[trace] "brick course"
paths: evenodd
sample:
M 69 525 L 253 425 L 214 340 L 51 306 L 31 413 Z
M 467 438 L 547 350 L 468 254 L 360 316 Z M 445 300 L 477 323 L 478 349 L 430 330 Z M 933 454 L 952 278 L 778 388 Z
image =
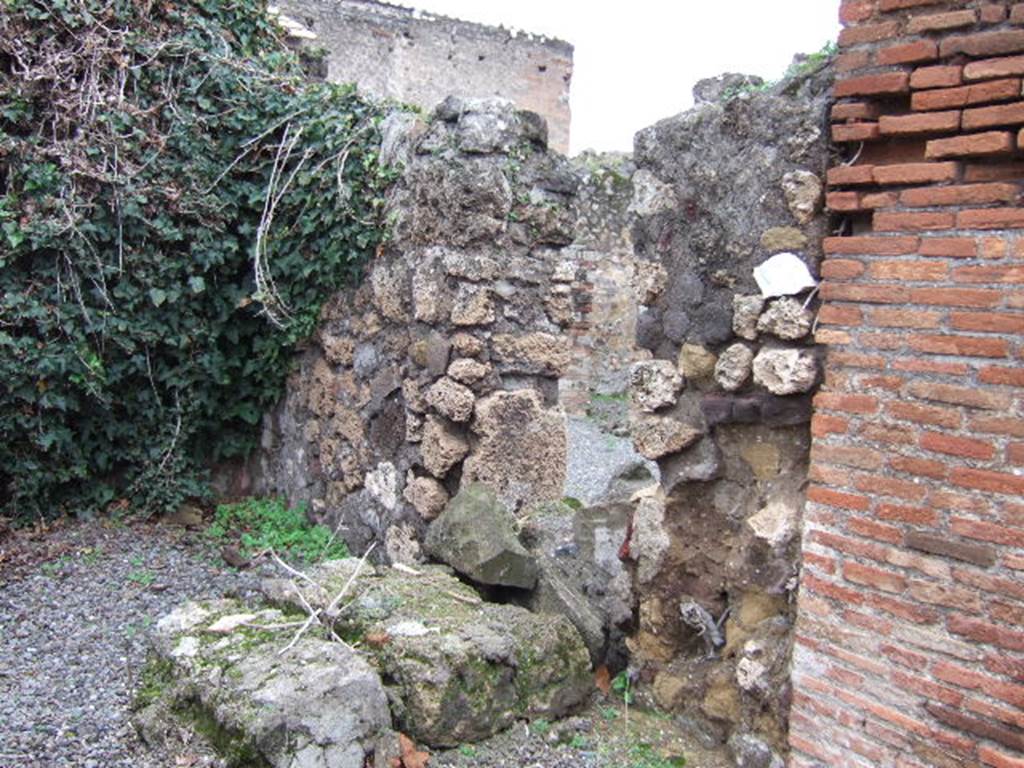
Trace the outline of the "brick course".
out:
M 831 119 L 841 138 L 840 159 L 827 176 L 834 216 L 850 218 L 852 236 L 825 238 L 818 340 L 828 347 L 826 383 L 814 400 L 812 464 L 804 529 L 804 560 L 793 667 L 790 765 L 811 768 L 838 766 L 1024 768 L 1024 395 L 1024 95 L 1024 3 L 988 0 L 842 0 L 840 46 L 848 64 L 838 77 Z

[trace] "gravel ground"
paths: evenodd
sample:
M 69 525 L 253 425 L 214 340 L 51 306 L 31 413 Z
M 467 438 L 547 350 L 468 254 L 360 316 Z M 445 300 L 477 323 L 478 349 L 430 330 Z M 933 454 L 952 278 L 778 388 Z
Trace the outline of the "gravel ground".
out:
M 571 768 L 673 768 L 684 765 L 688 768 L 730 768 L 724 750 L 704 747 L 674 719 L 664 714 L 633 709 L 626 718 L 621 702 L 596 696 L 591 705 L 579 715 L 551 724 L 541 721 L 530 724 L 522 722 L 484 743 L 464 746 L 437 754 L 430 764 L 431 768 Z
M 578 500 L 585 506 L 591 506 L 608 497 L 613 486 L 627 499 L 633 492 L 657 482 L 660 473 L 656 463 L 645 459 L 636 452 L 630 439 L 611 434 L 591 419 L 569 418 L 567 424 L 569 453 L 564 495 Z
M 139 742 L 129 722 L 133 676 L 146 657 L 146 628 L 171 608 L 187 599 L 251 593 L 259 576 L 253 571 L 235 572 L 225 566 L 215 551 L 199 544 L 197 535 L 176 527 L 151 525 L 116 526 L 95 523 L 71 525 L 35 535 L 10 535 L 0 543 L 0 765 L 4 768 L 80 766 L 84 768 L 163 768 L 182 763 L 174 756 L 152 754 Z
M 254 597 L 259 577 L 276 572 L 271 564 L 239 572 L 225 566 L 217 551 L 204 544 L 199 534 L 168 525 L 118 526 L 97 522 L 62 526 L 41 533 L 0 536 L 0 768 L 67 768 L 200 768 L 219 764 L 200 743 L 190 742 L 187 732 L 165 752 L 155 752 L 139 741 L 130 723 L 134 675 L 145 661 L 147 628 L 168 610 L 187 600 L 225 596 Z M 661 756 L 685 755 L 687 768 L 722 768 L 727 765 L 719 751 L 702 749 L 666 716 L 633 712 L 627 724 L 617 704 L 599 697 L 582 715 L 553 724 L 521 722 L 487 742 L 438 753 L 429 760 L 432 768 L 668 768 L 674 764 Z

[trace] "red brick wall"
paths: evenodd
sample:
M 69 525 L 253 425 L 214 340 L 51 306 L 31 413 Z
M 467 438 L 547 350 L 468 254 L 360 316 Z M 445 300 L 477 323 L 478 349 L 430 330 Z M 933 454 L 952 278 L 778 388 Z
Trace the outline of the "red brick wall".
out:
M 1024 326 L 1024 209 L 1020 200 L 1024 168 L 1024 3 L 926 0 L 843 0 L 833 136 L 839 157 L 829 173 L 829 206 L 836 215 L 837 235 L 826 240 L 818 339 L 828 346 L 827 380 L 817 399 L 794 667 L 791 737 L 791 766 L 1024 767 Z

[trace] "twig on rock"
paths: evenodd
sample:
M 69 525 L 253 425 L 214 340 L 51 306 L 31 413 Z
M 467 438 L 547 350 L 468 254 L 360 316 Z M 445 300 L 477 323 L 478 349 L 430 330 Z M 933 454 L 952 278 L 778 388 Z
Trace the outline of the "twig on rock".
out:
M 368 548 L 361 558 L 354 571 L 345 584 L 339 592 L 327 607 L 324 612 L 327 616 L 333 619 L 338 605 L 362 570 L 369 556 L 377 545 L 374 541 Z
M 444 590 L 444 594 L 445 594 L 459 601 L 472 605 L 481 605 L 483 601 L 478 598 L 459 594 L 453 591 L 448 590 Z
M 313 623 L 320 623 L 316 613 L 311 613 L 306 621 L 301 623 L 301 625 L 299 629 L 288 644 L 278 652 L 278 655 L 283 655 L 293 648 Z
M 269 553 L 274 561 L 282 568 L 289 573 L 307 582 L 317 589 L 321 589 L 320 585 L 318 584 L 306 574 L 290 566 L 282 560 L 272 548 L 270 548 Z
M 321 616 L 329 620 L 328 626 L 329 632 L 334 638 L 348 647 L 334 631 L 333 626 L 334 620 L 339 613 L 338 605 L 351 587 L 359 575 L 369 556 L 377 545 L 374 541 L 360 559 L 355 569 L 332 601 L 324 609 L 314 609 L 305 598 L 300 589 L 292 582 L 296 594 L 309 615 L 307 619 L 299 624 L 299 628 L 286 646 L 279 651 L 277 655 L 283 655 L 293 648 L 304 635 L 314 624 L 324 626 Z M 308 581 L 320 590 L 324 588 L 308 576 L 286 565 L 274 554 L 274 559 L 288 571 Z
M 274 624 L 262 624 L 246 622 L 241 623 L 240 626 L 261 630 L 271 631 L 294 628 L 303 625 L 305 621 L 297 621 L 293 622 L 285 622 Z

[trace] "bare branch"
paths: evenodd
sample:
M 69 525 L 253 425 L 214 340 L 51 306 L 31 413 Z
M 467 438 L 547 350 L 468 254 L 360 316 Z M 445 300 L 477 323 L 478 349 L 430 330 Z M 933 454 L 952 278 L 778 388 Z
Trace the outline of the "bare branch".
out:
M 323 625 L 321 617 L 329 619 L 328 630 L 331 637 L 349 647 L 335 632 L 333 624 L 334 620 L 340 613 L 338 605 L 351 588 L 360 574 L 368 558 L 376 546 L 374 541 L 360 559 L 351 575 L 331 602 L 324 609 L 314 609 L 305 598 L 300 589 L 292 582 L 297 597 L 308 614 L 308 618 L 304 621 L 296 624 L 300 627 L 295 633 L 288 644 L 277 653 L 283 655 L 293 648 L 311 627 L 315 625 Z M 275 561 L 287 571 L 309 582 L 320 591 L 324 588 L 302 572 L 288 566 L 272 552 Z

